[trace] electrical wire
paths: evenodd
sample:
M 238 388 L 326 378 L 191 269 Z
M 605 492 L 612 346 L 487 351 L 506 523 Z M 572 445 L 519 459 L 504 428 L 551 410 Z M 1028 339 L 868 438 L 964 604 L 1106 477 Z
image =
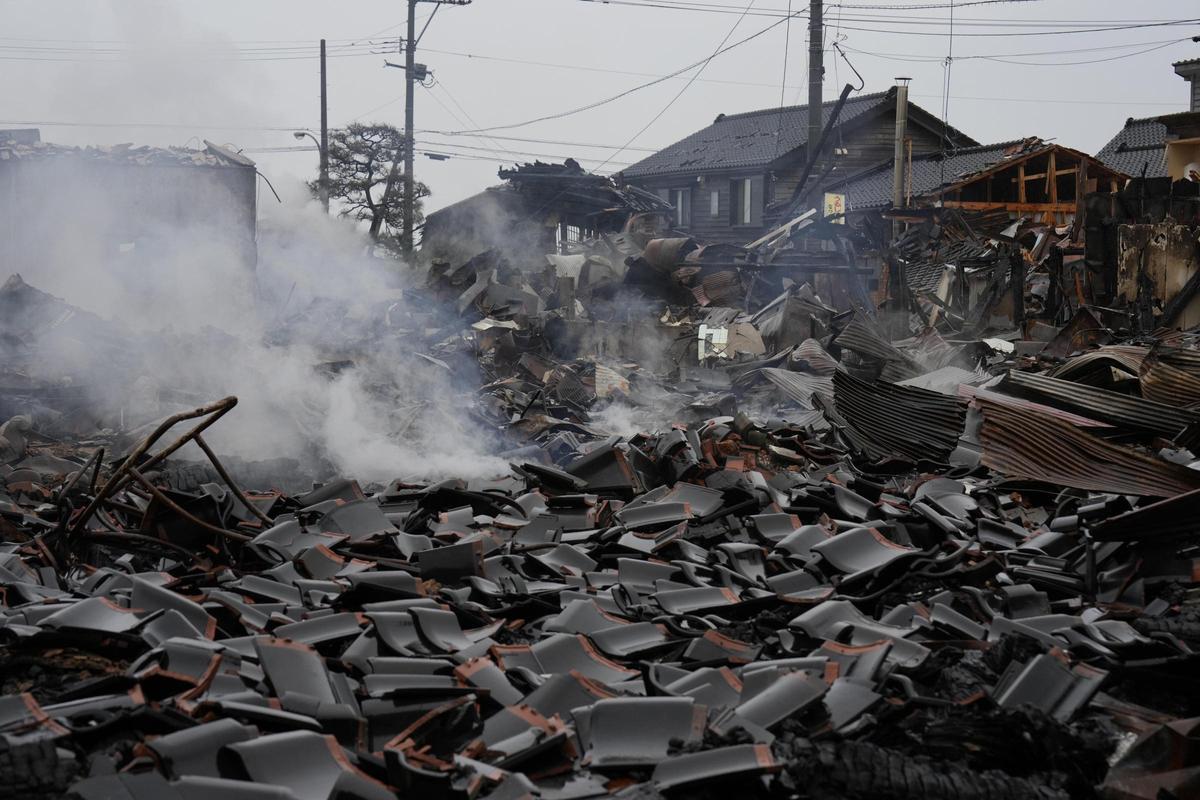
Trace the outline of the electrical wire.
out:
M 1054 23 L 1065 30 L 1025 30 L 990 32 L 958 32 L 957 36 L 984 37 L 1039 36 L 1105 32 L 1199 23 L 1200 18 L 1169 20 L 1131 21 L 1104 27 L 1074 27 L 1096 25 L 1094 21 L 1083 23 Z M 843 24 L 843 29 L 864 32 L 925 36 L 944 36 L 943 32 L 896 29 L 897 25 L 936 27 L 939 23 L 932 21 L 879 16 L 844 17 L 843 22 L 877 23 L 888 27 L 865 27 Z M 681 4 L 663 0 L 640 2 L 636 0 L 576 0 L 574 1 L 642 8 L 658 8 L 689 11 L 708 11 L 717 13 L 740 14 L 736 7 L 720 6 L 709 4 Z M 1044 28 L 1048 23 L 1024 20 L 1008 22 L 996 21 L 981 22 L 960 21 L 956 23 L 959 27 L 968 26 L 1006 28 Z M 749 15 L 754 16 L 788 18 L 785 9 L 774 11 L 760 10 Z M 1024 0 L 1001 0 L 1005 2 L 1021 2 Z M 936 8 L 949 7 L 943 4 Z
M 414 148 L 414 153 L 421 154 L 448 155 L 457 159 L 488 161 L 500 163 L 512 163 L 505 159 L 497 156 L 484 155 L 497 152 L 486 148 L 470 148 L 471 152 L 458 152 L 467 147 L 456 143 L 418 142 L 418 146 Z M 318 152 L 320 148 L 310 145 L 246 148 L 239 152 L 251 154 Z M 577 157 L 538 152 L 517 151 L 513 154 L 536 158 L 560 160 L 570 157 L 583 162 L 600 162 L 600 158 Z M 630 166 L 629 162 L 608 162 L 615 166 Z M 591 171 L 598 171 L 599 166 Z
M 1050 62 L 1038 62 L 1020 61 L 997 57 L 980 57 L 984 60 L 999 63 L 1024 66 L 1068 66 L 1103 63 L 1139 56 L 1148 53 L 1158 51 L 1177 43 L 1177 41 L 1161 44 L 1131 53 L 1104 58 L 1081 60 Z
M 669 74 L 644 83 L 604 99 L 565 111 L 520 122 L 456 132 L 454 133 L 479 133 L 523 127 L 536 123 L 564 118 L 605 105 L 685 73 L 710 62 L 716 57 L 757 38 L 784 23 L 787 20 L 780 20 L 732 44 L 720 48 L 708 57 Z M 798 12 L 795 16 L 806 16 Z
M 464 117 L 461 117 L 439 100 L 431 88 L 428 90 L 431 95 L 456 121 L 465 128 L 471 126 L 479 127 L 479 125 L 465 108 L 459 103 L 440 79 L 435 84 L 447 97 L 462 113 Z M 484 137 L 486 141 L 490 141 L 498 150 L 515 155 L 501 144 L 490 137 Z
M 786 85 L 790 45 L 790 24 L 792 12 L 792 0 L 788 0 L 788 15 L 785 27 L 785 40 L 783 56 L 783 62 L 780 85 L 779 109 L 777 115 L 777 123 L 772 161 L 778 156 L 778 149 L 781 136 L 783 113 L 785 102 Z
M 739 14 L 741 6 L 715 3 L 691 2 L 687 0 L 582 0 L 580 1 L 601 5 L 613 5 L 640 8 L 673 10 L 712 13 Z M 840 4 L 828 4 L 826 8 L 849 8 L 860 11 L 871 10 L 925 10 L 946 8 L 945 4 L 917 6 L 860 6 Z M 990 5 L 1002 3 L 1025 3 L 1040 2 L 1044 0 L 983 0 L 972 5 Z M 754 16 L 777 16 L 784 10 L 779 8 L 765 8 L 751 14 Z
M 940 149 L 939 203 L 943 200 L 944 195 L 946 160 L 946 134 L 948 123 L 949 97 L 951 82 L 951 70 L 953 62 L 954 12 L 953 0 L 951 0 L 949 11 L 949 21 L 948 52 L 945 60 L 944 73 Z
M 615 69 L 589 65 L 537 61 L 467 52 L 424 48 L 425 52 L 464 58 L 542 68 L 558 69 L 649 78 L 665 78 L 684 80 L 680 75 L 666 76 L 659 74 Z M 1176 103 L 1172 100 L 1154 101 L 1113 99 L 1107 100 L 1087 100 L 1005 97 L 986 97 L 951 95 L 955 100 L 972 100 L 991 99 L 1004 102 L 1050 103 L 1076 103 L 1094 105 L 1123 105 L 1170 106 Z M 1000 53 L 981 55 L 958 55 L 955 60 L 1004 58 L 1069 53 L 1098 52 L 1137 46 L 1190 41 L 1190 37 L 1176 39 L 1029 53 Z M 902 53 L 881 53 L 845 46 L 845 50 L 858 54 L 890 60 L 924 63 L 940 63 L 944 56 L 924 56 Z M 778 84 L 760 81 L 742 81 L 700 77 L 696 82 L 735 86 L 773 88 Z M 357 119 L 402 99 L 401 95 L 352 119 Z M 787 88 L 796 90 L 797 95 L 793 105 L 799 102 L 798 94 L 807 87 L 801 83 Z M 915 97 L 941 97 L 941 93 L 934 95 L 909 95 Z
M 600 166 L 602 167 L 622 152 L 655 123 L 674 105 L 691 86 L 712 60 L 721 53 L 722 49 L 732 36 L 745 17 L 744 13 L 736 21 L 711 55 L 701 63 L 698 69 L 678 92 L 657 114 L 631 137 L 604 162 Z M 757 0 L 749 0 L 744 12 L 749 12 Z M 790 24 L 791 13 L 784 21 Z

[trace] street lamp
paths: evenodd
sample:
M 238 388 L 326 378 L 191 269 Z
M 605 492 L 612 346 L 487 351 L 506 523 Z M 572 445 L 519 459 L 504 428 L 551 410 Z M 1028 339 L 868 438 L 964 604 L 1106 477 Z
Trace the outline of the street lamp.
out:
M 326 148 L 322 147 L 321 141 L 316 138 L 312 133 L 305 131 L 297 131 L 293 133 L 295 139 L 302 140 L 306 137 L 311 138 L 317 146 L 320 157 L 319 196 L 325 212 L 328 213 L 329 209 L 328 168 L 328 154 Z

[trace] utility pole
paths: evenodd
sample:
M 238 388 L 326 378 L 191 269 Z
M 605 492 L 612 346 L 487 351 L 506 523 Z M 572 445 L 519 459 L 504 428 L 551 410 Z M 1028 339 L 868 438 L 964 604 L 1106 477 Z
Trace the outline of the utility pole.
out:
M 320 39 L 320 100 L 321 110 L 320 133 L 320 200 L 327 215 L 329 211 L 328 139 L 327 73 L 326 64 L 326 39 Z
M 411 256 L 414 242 L 415 194 L 414 155 L 414 121 L 415 63 L 416 43 L 415 16 L 417 0 L 407 0 L 407 27 L 405 65 L 406 93 L 405 108 L 404 187 L 402 215 L 402 251 L 406 258 Z
M 822 130 L 822 117 L 821 108 L 822 104 L 823 64 L 823 0 L 810 0 L 809 43 L 809 72 L 808 127 L 807 149 L 810 154 L 816 146 Z
M 403 229 L 402 238 L 403 251 L 406 257 L 411 255 L 414 241 L 415 197 L 414 152 L 415 143 L 414 130 L 414 104 L 415 82 L 427 75 L 427 69 L 421 64 L 419 77 L 415 57 L 418 38 L 415 26 L 416 5 L 420 2 L 430 2 L 440 5 L 468 5 L 472 0 L 407 0 L 407 29 L 404 67 L 406 76 L 404 179 L 402 222 Z

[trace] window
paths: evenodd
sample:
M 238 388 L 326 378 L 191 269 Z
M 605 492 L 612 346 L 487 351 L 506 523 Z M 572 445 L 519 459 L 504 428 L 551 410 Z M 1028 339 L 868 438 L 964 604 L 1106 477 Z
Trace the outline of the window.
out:
M 690 224 L 690 202 L 691 192 L 690 188 L 670 189 L 670 201 L 674 208 L 674 216 L 673 221 L 675 226 L 679 228 L 687 228 Z
M 730 190 L 730 220 L 733 225 L 751 225 L 753 220 L 752 185 L 752 178 L 741 178 L 731 181 Z
M 719 190 L 712 190 L 710 194 L 710 216 L 714 218 L 719 217 L 720 211 L 720 194 Z

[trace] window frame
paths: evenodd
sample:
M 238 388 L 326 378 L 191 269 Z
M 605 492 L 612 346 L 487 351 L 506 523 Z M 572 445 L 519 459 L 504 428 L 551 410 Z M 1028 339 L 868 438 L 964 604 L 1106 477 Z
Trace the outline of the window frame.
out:
M 668 190 L 669 201 L 674 208 L 673 224 L 680 229 L 687 229 L 691 227 L 691 187 L 673 187 Z
M 753 177 L 740 177 L 730 179 L 730 225 L 737 227 L 754 226 L 753 191 Z

